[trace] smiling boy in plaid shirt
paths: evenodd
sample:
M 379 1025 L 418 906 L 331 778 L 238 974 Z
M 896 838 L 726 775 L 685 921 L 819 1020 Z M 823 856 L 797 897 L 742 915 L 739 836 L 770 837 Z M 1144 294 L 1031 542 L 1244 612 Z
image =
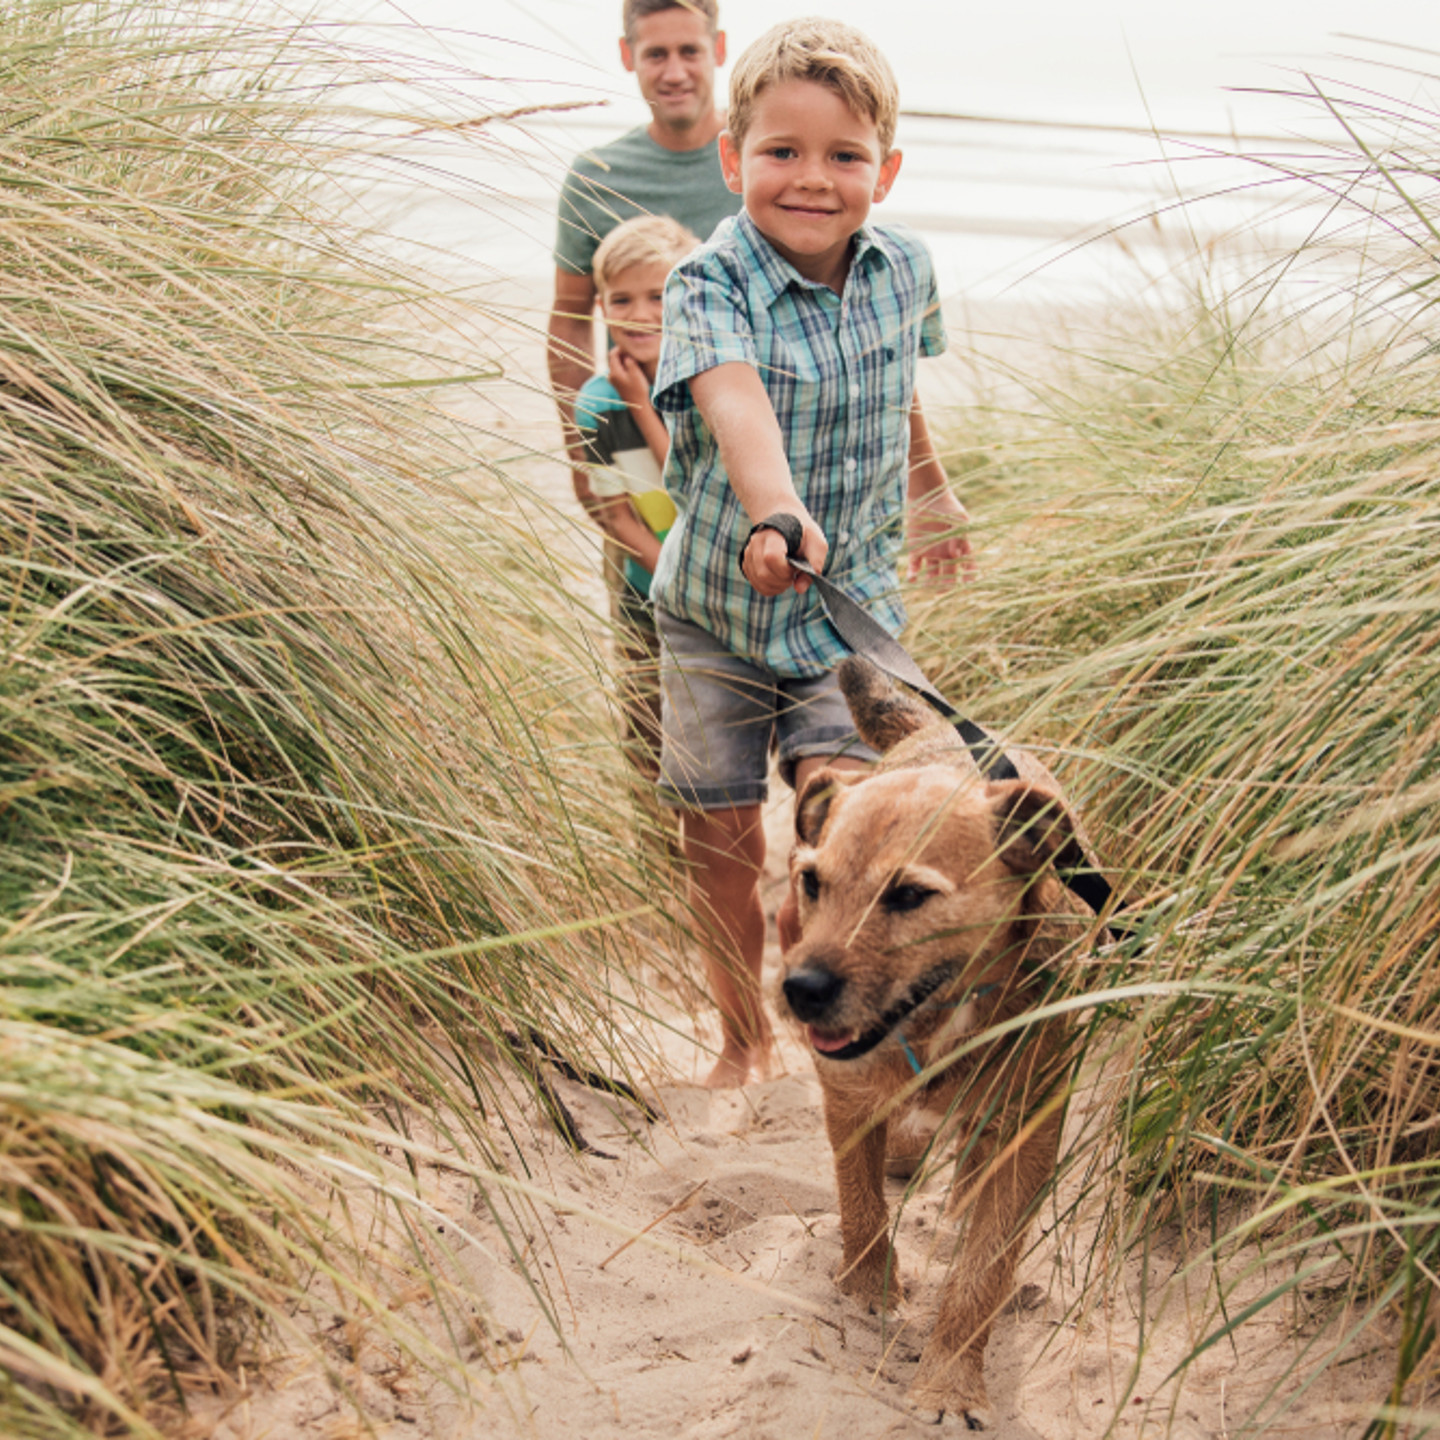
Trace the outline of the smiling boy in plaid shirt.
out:
M 791 570 L 780 534 L 750 527 L 782 511 L 802 521 L 804 555 L 897 632 L 904 620 L 896 570 L 908 500 L 912 571 L 950 580 L 970 552 L 958 529 L 966 518 L 933 451 L 915 393 L 916 360 L 945 348 L 933 267 L 922 242 L 903 230 L 867 224 L 870 206 L 888 193 L 901 164 L 893 143 L 899 96 L 889 64 L 866 36 L 836 21 L 804 20 L 777 25 L 743 55 L 732 76 L 728 129 L 719 142 L 726 181 L 744 200 L 744 210 L 673 271 L 665 292 L 664 335 L 652 399 L 672 431 L 665 480 L 678 514 L 660 554 L 652 588 L 662 643 L 663 743 L 660 798 L 683 811 L 683 838 L 697 911 L 712 927 L 707 973 L 723 1020 L 723 1049 L 707 1084 L 730 1087 L 767 1068 L 772 1036 L 758 998 L 765 922 L 758 888 L 765 847 L 761 817 L 772 734 L 777 740 L 782 777 L 797 789 L 823 763 L 861 765 L 874 756 L 859 743 L 831 670 L 846 652 L 805 577 Z

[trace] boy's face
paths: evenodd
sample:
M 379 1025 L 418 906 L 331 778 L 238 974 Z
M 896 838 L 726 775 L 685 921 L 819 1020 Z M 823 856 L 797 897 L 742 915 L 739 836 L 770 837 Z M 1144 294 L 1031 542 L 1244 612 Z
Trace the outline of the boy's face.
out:
M 715 111 L 714 92 L 715 70 L 725 57 L 725 33 L 711 33 L 705 18 L 693 11 L 677 6 L 648 15 L 635 22 L 633 38 L 620 40 L 622 62 L 626 70 L 635 74 L 643 98 L 649 103 L 656 124 L 678 135 L 710 120 Z
M 652 380 L 659 353 L 663 310 L 663 294 L 669 268 L 663 263 L 639 265 L 620 271 L 600 293 L 601 310 L 613 341 L 622 352 L 631 356 Z
M 803 276 L 827 284 L 846 275 L 851 238 L 868 217 L 870 206 L 886 196 L 902 163 L 899 150 L 882 155 L 874 121 L 854 114 L 836 92 L 814 81 L 792 80 L 768 87 L 757 97 L 742 148 L 737 149 L 727 131 L 719 137 L 722 164 L 729 189 L 744 196 L 746 211 L 764 236 Z

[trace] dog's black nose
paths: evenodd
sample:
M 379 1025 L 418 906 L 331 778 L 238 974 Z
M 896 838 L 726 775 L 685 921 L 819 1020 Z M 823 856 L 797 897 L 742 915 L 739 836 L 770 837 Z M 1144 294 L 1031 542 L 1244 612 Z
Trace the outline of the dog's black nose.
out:
M 782 988 L 788 1004 L 795 1016 L 802 1021 L 813 1022 L 824 1019 L 836 1003 L 845 984 L 844 979 L 829 969 L 811 966 L 795 970 L 784 980 Z

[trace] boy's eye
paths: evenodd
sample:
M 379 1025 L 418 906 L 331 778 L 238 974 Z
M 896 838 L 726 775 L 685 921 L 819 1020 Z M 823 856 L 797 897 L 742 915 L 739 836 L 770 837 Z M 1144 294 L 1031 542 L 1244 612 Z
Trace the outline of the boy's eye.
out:
M 796 152 L 793 147 L 785 146 L 772 146 L 769 152 L 773 158 L 780 160 L 786 160 L 794 158 Z
M 851 164 L 859 162 L 862 158 L 857 152 L 845 151 L 837 152 L 835 159 L 840 163 L 845 164 Z
M 813 902 L 818 899 L 820 891 L 820 883 L 816 872 L 812 869 L 808 869 L 801 872 L 799 879 L 801 887 L 807 899 Z

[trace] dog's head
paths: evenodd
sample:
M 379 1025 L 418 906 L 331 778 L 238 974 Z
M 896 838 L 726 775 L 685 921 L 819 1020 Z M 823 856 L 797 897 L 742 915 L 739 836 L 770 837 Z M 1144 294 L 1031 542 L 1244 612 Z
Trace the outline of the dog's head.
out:
M 840 1061 L 857 1060 L 874 1048 L 931 996 L 959 988 L 1010 983 L 1045 908 L 1057 904 L 1058 885 L 1049 871 L 1052 862 L 1071 863 L 1079 848 L 1069 816 L 1054 790 L 1026 781 L 987 782 L 972 770 L 943 763 L 876 773 L 823 770 L 810 779 L 798 801 L 791 875 L 798 902 L 799 939 L 784 955 L 783 998 L 819 1057 Z

